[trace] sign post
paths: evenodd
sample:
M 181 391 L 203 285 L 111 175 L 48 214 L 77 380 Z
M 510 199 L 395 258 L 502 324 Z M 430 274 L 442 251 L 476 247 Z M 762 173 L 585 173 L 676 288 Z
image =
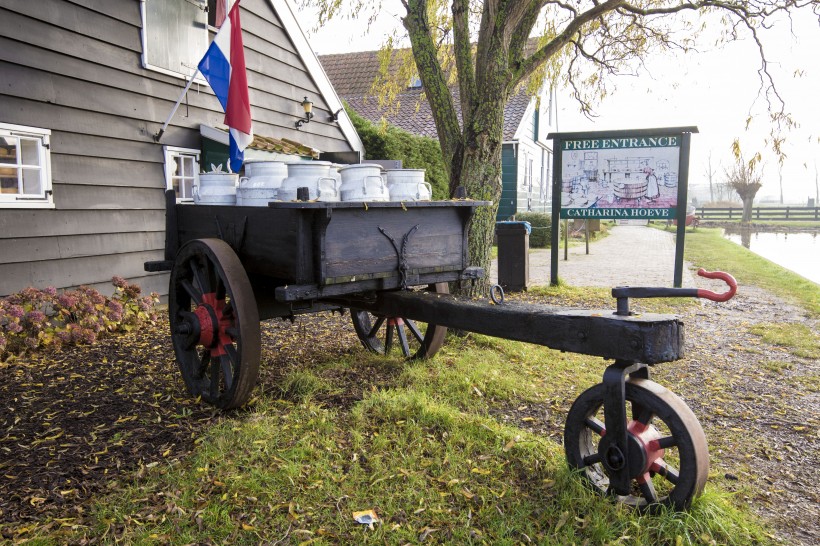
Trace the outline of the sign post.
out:
M 574 219 L 677 220 L 676 253 L 673 283 L 675 287 L 681 287 L 691 134 L 699 132 L 696 127 L 671 128 L 569 133 L 552 133 L 547 136 L 554 142 L 551 271 L 551 285 L 558 285 L 558 236 L 560 219 Z

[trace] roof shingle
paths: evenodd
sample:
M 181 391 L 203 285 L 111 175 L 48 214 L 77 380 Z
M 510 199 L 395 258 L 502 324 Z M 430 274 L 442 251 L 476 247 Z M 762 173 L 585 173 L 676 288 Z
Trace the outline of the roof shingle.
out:
M 425 98 L 421 88 L 410 88 L 397 95 L 397 104 L 381 107 L 377 96 L 371 93 L 371 88 L 379 73 L 380 65 L 377 50 L 351 53 L 326 55 L 318 57 L 323 67 L 339 96 L 346 101 L 357 113 L 373 122 L 379 123 L 382 119 L 393 125 L 414 134 L 437 138 L 437 133 L 429 104 Z M 523 87 L 517 93 L 511 96 L 505 109 L 503 135 L 505 141 L 512 140 L 532 99 Z M 457 88 L 453 87 L 451 92 L 458 117 L 462 119 Z

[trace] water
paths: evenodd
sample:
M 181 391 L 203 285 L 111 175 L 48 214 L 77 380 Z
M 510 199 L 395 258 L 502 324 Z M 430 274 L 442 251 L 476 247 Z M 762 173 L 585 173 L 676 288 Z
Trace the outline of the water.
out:
M 753 252 L 820 285 L 820 234 L 809 232 L 783 233 L 744 231 L 738 233 L 726 232 L 725 236 L 730 240 L 747 248 Z

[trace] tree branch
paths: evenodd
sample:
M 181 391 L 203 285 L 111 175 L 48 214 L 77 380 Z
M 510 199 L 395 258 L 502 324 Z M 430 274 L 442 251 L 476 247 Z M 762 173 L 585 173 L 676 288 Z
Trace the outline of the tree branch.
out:
M 460 97 L 463 123 L 468 124 L 475 100 L 476 93 L 475 78 L 475 68 L 473 62 L 473 52 L 470 38 L 469 23 L 470 14 L 469 9 L 469 0 L 454 0 L 452 5 L 453 25 L 454 51 L 455 61 L 458 73 Z
M 403 23 L 408 32 L 416 64 L 434 120 L 448 171 L 452 171 L 452 164 L 459 149 L 461 130 L 451 94 L 442 68 L 437 57 L 437 52 L 427 14 L 428 4 L 427 0 L 403 0 L 408 13 L 403 19 Z

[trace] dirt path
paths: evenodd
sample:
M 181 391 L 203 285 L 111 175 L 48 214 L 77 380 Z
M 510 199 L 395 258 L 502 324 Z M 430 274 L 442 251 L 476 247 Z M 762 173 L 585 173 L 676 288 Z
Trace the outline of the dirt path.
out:
M 711 480 L 732 491 L 775 526 L 788 544 L 820 545 L 820 434 L 820 360 L 796 356 L 788 349 L 767 344 L 749 330 L 756 325 L 801 324 L 820 337 L 820 324 L 768 292 L 752 287 L 741 287 L 736 297 L 725 303 L 707 302 L 680 315 L 686 325 L 687 357 L 678 363 L 659 367 L 657 377 L 685 399 L 700 420 L 707 434 L 712 460 Z

